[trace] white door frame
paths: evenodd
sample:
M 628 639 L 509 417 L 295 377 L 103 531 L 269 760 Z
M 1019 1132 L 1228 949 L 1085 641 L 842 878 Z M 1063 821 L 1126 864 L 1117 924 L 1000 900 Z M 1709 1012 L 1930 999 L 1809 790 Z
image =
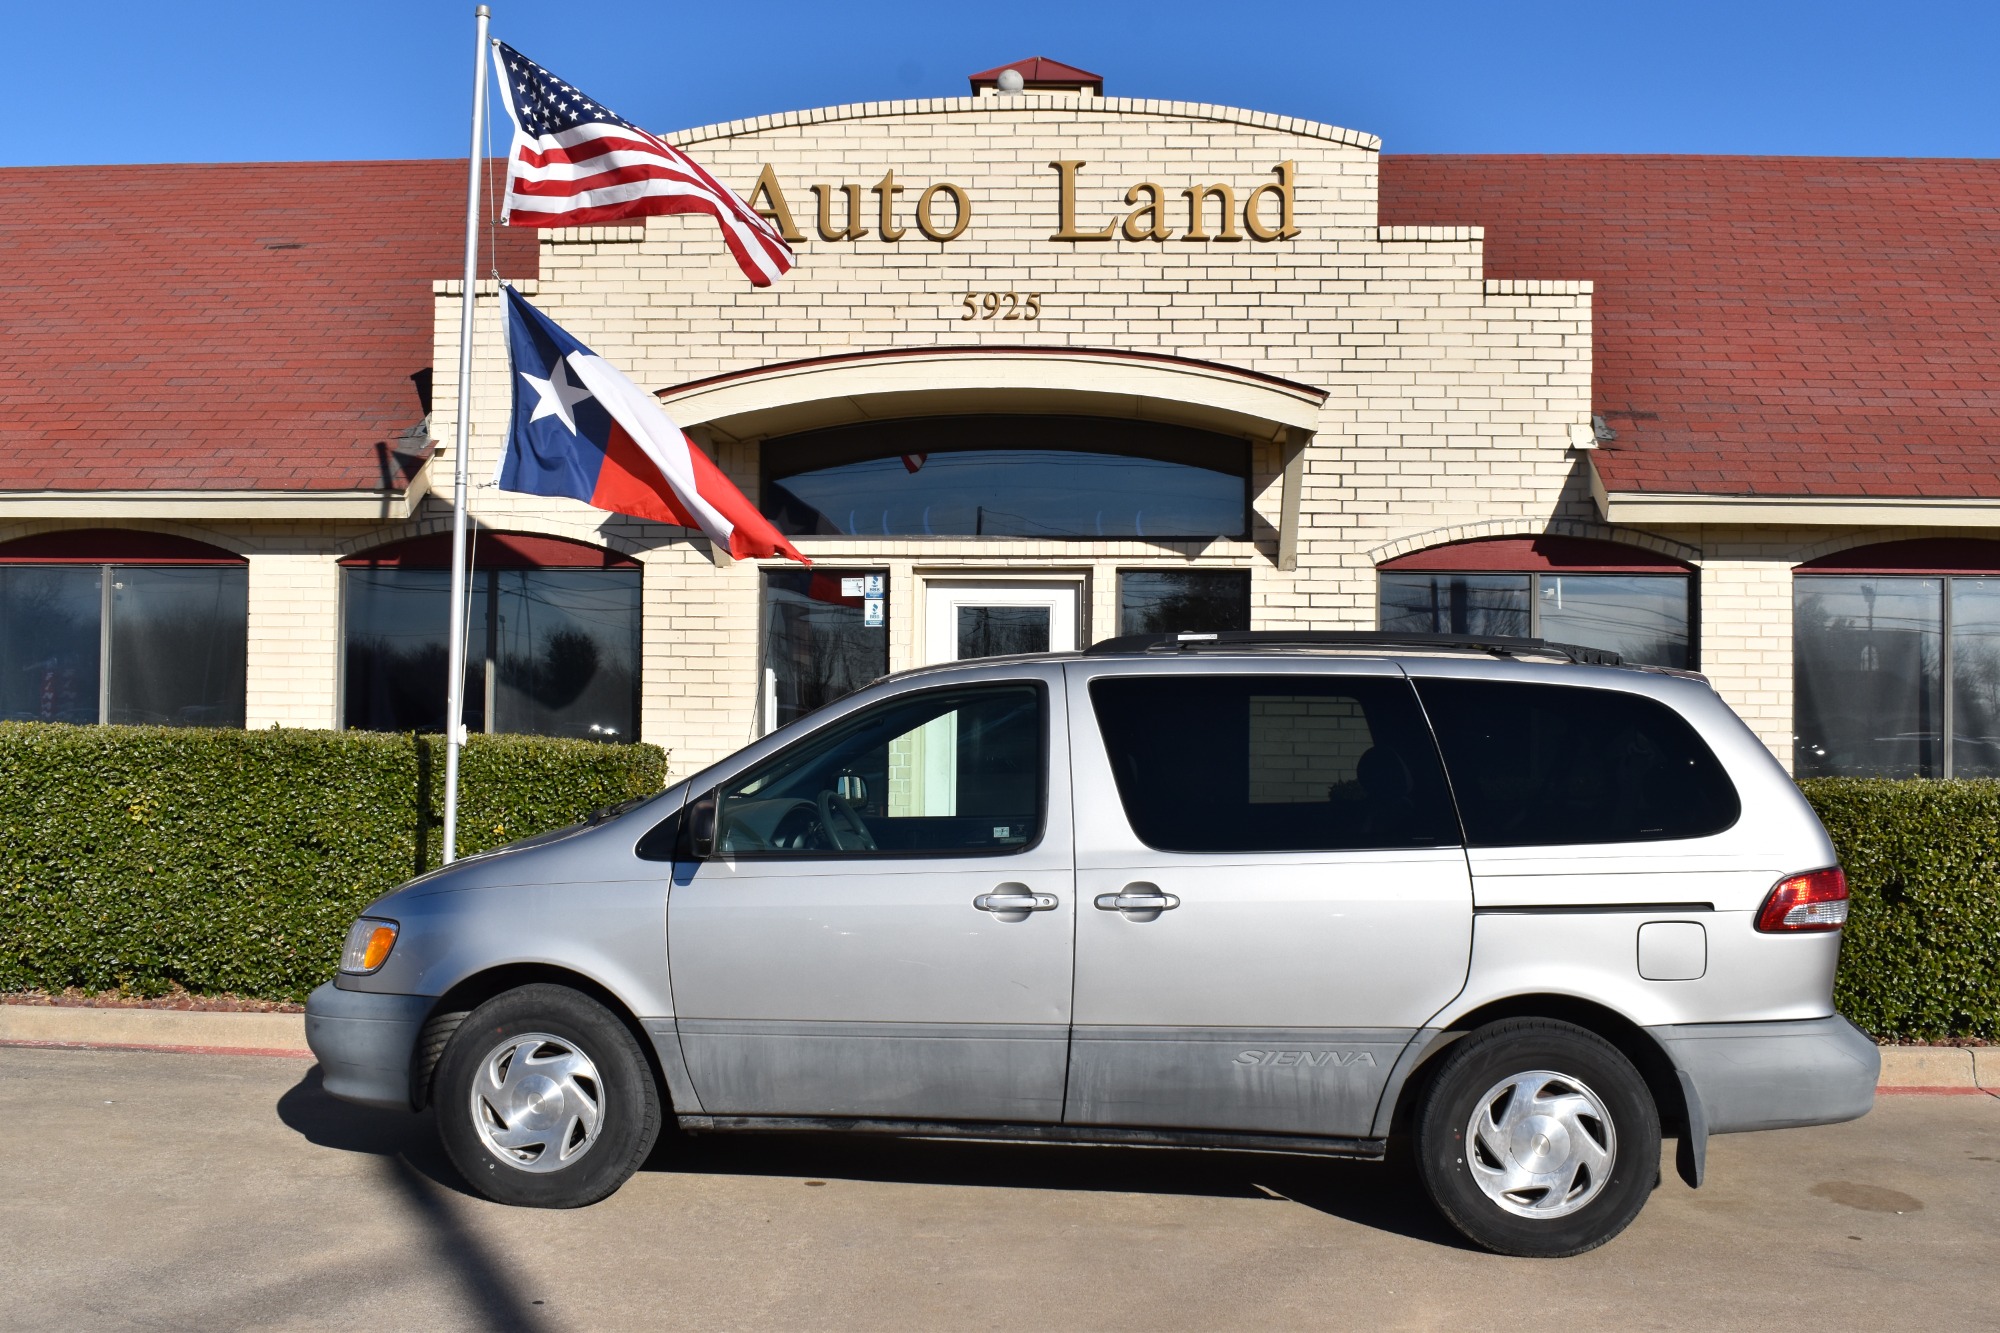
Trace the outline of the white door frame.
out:
M 924 579 L 924 625 L 921 660 L 924 665 L 957 660 L 956 611 L 960 606 L 1038 606 L 1050 609 L 1050 651 L 1075 651 L 1081 637 L 1083 578 L 994 578 L 949 576 Z

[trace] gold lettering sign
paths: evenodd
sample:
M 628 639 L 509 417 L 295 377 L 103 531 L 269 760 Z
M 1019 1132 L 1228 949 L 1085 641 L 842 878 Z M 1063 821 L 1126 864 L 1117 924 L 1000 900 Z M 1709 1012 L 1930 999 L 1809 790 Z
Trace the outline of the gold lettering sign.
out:
M 1080 195 L 1087 162 L 1061 158 L 1048 164 L 1057 174 L 1057 229 L 1048 239 L 1060 242 L 1225 242 L 1289 240 L 1302 234 L 1297 218 L 1296 163 L 1285 159 L 1272 168 L 1272 176 L 1240 196 L 1230 183 L 1198 181 L 1179 188 L 1148 179 L 1129 184 L 1122 195 L 1127 210 L 1082 220 Z M 811 182 L 817 238 L 825 242 L 858 241 L 871 235 L 891 245 L 909 234 L 897 197 L 915 188 L 899 183 L 895 170 L 886 171 L 875 184 Z M 916 230 L 925 240 L 945 244 L 968 232 L 975 211 L 970 191 L 953 181 L 935 181 L 918 190 L 913 219 Z M 774 167 L 766 163 L 748 195 L 748 204 L 795 246 L 806 242 Z M 864 193 L 877 197 L 872 220 L 863 206 Z M 1175 222 L 1184 216 L 1186 226 L 1176 233 Z M 1184 207 L 1167 203 L 1176 193 Z M 947 202 L 952 210 L 948 222 L 942 215 Z

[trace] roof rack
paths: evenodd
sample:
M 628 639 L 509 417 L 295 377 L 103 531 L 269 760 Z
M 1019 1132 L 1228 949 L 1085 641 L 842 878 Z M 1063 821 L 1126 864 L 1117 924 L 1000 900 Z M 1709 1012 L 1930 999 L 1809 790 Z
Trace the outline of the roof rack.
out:
M 1355 650 L 1452 651 L 1487 654 L 1500 657 L 1557 657 L 1579 664 L 1622 666 L 1622 656 L 1615 651 L 1522 637 L 1494 637 L 1378 631 L 1271 630 L 1265 631 L 1182 632 L 1164 635 L 1126 635 L 1100 641 L 1087 648 L 1086 655 L 1301 648 L 1334 648 Z

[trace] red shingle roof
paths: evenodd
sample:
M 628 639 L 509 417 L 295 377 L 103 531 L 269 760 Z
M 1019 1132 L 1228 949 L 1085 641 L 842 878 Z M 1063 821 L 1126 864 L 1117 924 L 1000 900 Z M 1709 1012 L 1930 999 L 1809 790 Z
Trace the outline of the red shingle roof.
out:
M 1796 496 L 1959 497 L 2000 495 L 2000 161 L 1703 157 L 1391 155 L 1381 162 L 1380 219 L 1383 224 L 1484 226 L 1488 277 L 1594 279 L 1595 405 L 1618 435 L 1593 457 L 1611 491 Z
M 403 162 L 138 166 L 0 169 L 0 490 L 247 489 L 345 491 L 402 488 L 416 463 L 396 457 L 401 437 L 424 413 L 413 377 L 431 367 L 432 280 L 462 273 L 464 162 Z M 539 260 L 532 230 L 500 228 L 502 274 L 533 277 Z

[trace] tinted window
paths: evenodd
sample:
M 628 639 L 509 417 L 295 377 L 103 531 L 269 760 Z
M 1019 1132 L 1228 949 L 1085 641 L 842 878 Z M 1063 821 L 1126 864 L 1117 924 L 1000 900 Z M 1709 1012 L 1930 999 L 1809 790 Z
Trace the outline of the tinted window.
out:
M 1470 680 L 1424 680 L 1417 685 L 1445 755 L 1468 844 L 1477 847 L 1606 843 L 1694 837 L 1718 832 L 1734 824 L 1740 810 L 1738 796 L 1718 761 L 1689 724 L 1665 704 L 1644 697 L 1610 690 Z
M 561 736 L 616 742 L 637 740 L 641 610 L 639 569 L 474 569 L 471 584 L 465 722 L 474 730 Z M 447 692 L 449 571 L 423 568 L 351 568 L 345 571 L 345 726 L 378 731 L 442 731 Z
M 1118 577 L 1120 605 L 1119 634 L 1128 635 L 1151 633 L 1245 631 L 1250 630 L 1250 572 L 1227 570 L 1150 570 L 1121 572 Z
M 1091 683 L 1091 698 L 1126 813 L 1136 835 L 1152 848 L 1182 852 L 1316 851 L 1453 846 L 1459 839 L 1441 768 L 1410 687 L 1399 679 L 1280 676 L 1147 676 L 1099 678 Z
M 929 692 L 906 696 L 871 707 L 767 761 L 720 789 L 717 844 L 726 855 L 809 857 L 849 854 L 993 853 L 1020 850 L 1039 838 L 1043 806 L 1044 724 L 1043 690 L 1024 684 Z
M 809 570 L 776 570 L 764 572 L 765 730 L 773 730 L 865 686 L 888 672 L 887 579 L 883 571 L 814 568 Z M 869 597 L 871 587 L 885 595 Z
M 781 532 L 800 535 L 1041 537 L 1082 539 L 1239 537 L 1247 534 L 1249 450 L 1246 440 L 1181 427 L 1097 418 L 969 416 L 882 422 L 832 428 L 768 441 L 762 446 L 764 510 Z
M 1685 574 L 1386 572 L 1380 575 L 1380 622 L 1385 631 L 1533 637 L 1615 651 L 1627 662 L 1681 668 L 1693 666 L 1692 580 Z

